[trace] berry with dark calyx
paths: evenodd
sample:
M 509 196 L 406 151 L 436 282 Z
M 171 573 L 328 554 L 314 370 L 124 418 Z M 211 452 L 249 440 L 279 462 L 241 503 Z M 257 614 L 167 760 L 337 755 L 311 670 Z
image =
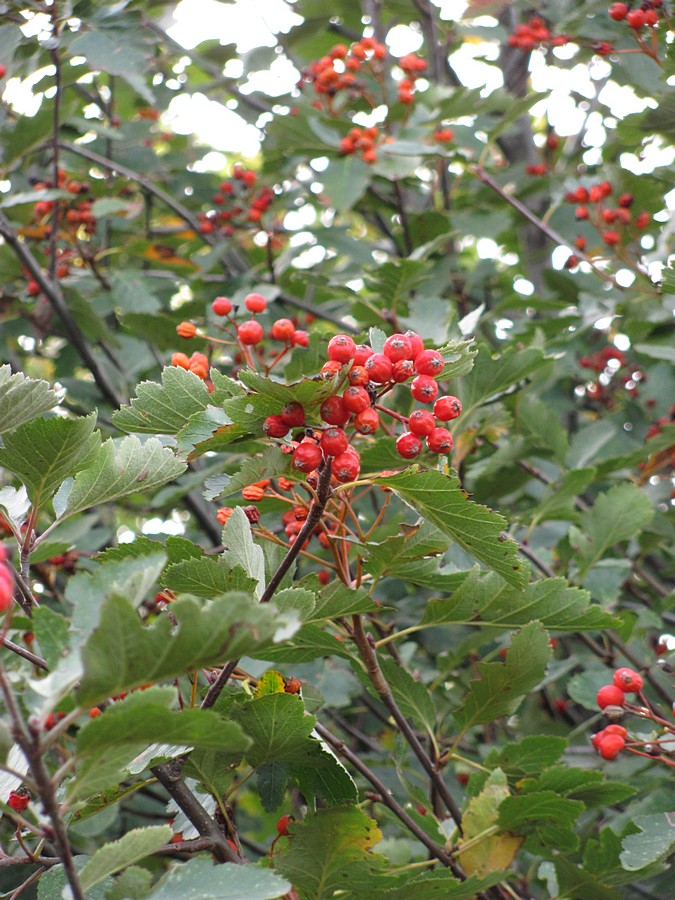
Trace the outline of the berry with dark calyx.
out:
M 264 334 L 262 326 L 255 320 L 251 319 L 240 324 L 237 330 L 237 335 L 240 342 L 245 345 L 254 345 L 259 343 L 263 338 Z
M 264 312 L 267 307 L 267 301 L 265 297 L 258 293 L 250 293 L 245 297 L 244 304 L 249 311 L 253 313 L 259 313 Z
M 277 831 L 280 836 L 289 836 L 288 827 L 294 820 L 294 817 L 290 815 L 284 815 L 279 818 L 276 827 Z
M 328 360 L 323 365 L 321 369 L 321 375 L 326 378 L 330 378 L 340 373 L 343 367 L 343 364 L 334 360 Z
M 448 452 L 452 449 L 453 443 L 453 438 L 451 433 L 445 428 L 435 428 L 427 438 L 426 441 L 428 449 L 435 453 L 443 454 Z
M 625 742 L 624 738 L 616 734 L 608 734 L 599 743 L 598 751 L 603 758 L 607 760 L 615 759 L 625 747 Z
M 422 443 L 419 437 L 412 432 L 405 432 L 398 437 L 396 444 L 396 449 L 399 455 L 406 459 L 412 459 L 419 455 L 422 449 Z
M 415 375 L 414 362 L 409 359 L 396 361 L 392 367 L 392 380 L 396 383 L 403 383 Z
M 434 415 L 431 411 L 423 409 L 416 409 L 410 414 L 408 422 L 408 428 L 414 435 L 426 437 L 436 428 L 436 423 Z
M 367 390 L 361 386 L 350 386 L 344 392 L 342 396 L 345 408 L 350 413 L 359 413 L 371 406 L 371 397 Z
M 300 471 L 307 473 L 314 471 L 321 464 L 323 457 L 322 449 L 313 441 L 304 441 L 294 450 L 292 459 L 294 467 Z
M 263 431 L 268 437 L 275 438 L 281 438 L 287 435 L 291 426 L 285 422 L 281 415 L 270 415 L 265 420 L 263 424 Z
M 343 429 L 337 426 L 330 426 L 323 431 L 320 442 L 321 449 L 326 456 L 336 457 L 345 452 L 349 444 L 348 438 Z
M 445 395 L 437 399 L 434 404 L 434 414 L 440 421 L 449 421 L 458 417 L 462 411 L 462 404 L 458 397 L 450 395 Z
M 357 453 L 352 450 L 348 450 L 341 454 L 334 459 L 332 471 L 335 478 L 341 483 L 348 483 L 357 479 L 360 471 L 360 459 Z
M 27 788 L 22 786 L 15 790 L 11 790 L 7 801 L 8 805 L 16 812 L 23 812 L 28 806 L 31 799 L 31 795 Z
M 626 667 L 622 667 L 614 672 L 613 679 L 614 685 L 619 688 L 625 693 L 636 693 L 643 689 L 644 684 L 644 680 L 640 674 L 631 669 Z
M 370 381 L 370 377 L 364 366 L 352 366 L 348 374 L 348 378 L 350 385 L 361 386 L 367 385 Z
M 350 412 L 345 403 L 343 397 L 336 395 L 332 395 L 326 399 L 320 408 L 320 417 L 327 423 L 331 425 L 342 425 L 346 424 L 350 417 Z M 368 404 L 370 404 L 370 399 L 368 396 Z M 360 388 L 356 390 L 364 390 Z
M 216 316 L 227 316 L 232 310 L 232 303 L 228 298 L 220 296 L 214 299 L 211 305 L 212 310 Z
M 345 334 L 339 334 L 332 337 L 328 344 L 327 353 L 329 360 L 345 363 L 349 362 L 354 358 L 356 351 L 356 344 L 350 336 Z
M 302 686 L 300 680 L 296 678 L 292 677 L 286 680 L 284 688 L 285 693 L 292 694 L 299 694 Z
M 420 335 L 411 330 L 406 331 L 404 336 L 410 341 L 411 347 L 411 356 L 410 358 L 414 360 L 418 355 L 424 351 L 424 342 Z
M 292 321 L 287 318 L 282 318 L 275 321 L 271 330 L 271 337 L 276 340 L 287 342 L 292 342 L 295 332 L 295 327 Z
M 596 696 L 596 701 L 599 707 L 603 709 L 609 706 L 623 706 L 625 702 L 625 696 L 623 691 L 615 685 L 612 684 L 601 687 Z
M 383 354 L 393 363 L 403 359 L 411 359 L 413 355 L 412 345 L 409 339 L 403 334 L 397 333 L 386 339 L 383 348 Z
M 361 344 L 356 346 L 355 354 L 353 358 L 353 363 L 355 367 L 363 367 L 368 358 L 373 355 L 374 351 L 369 345 Z
M 284 423 L 291 427 L 297 427 L 303 425 L 306 417 L 304 408 L 299 402 L 291 401 L 284 406 L 280 415 Z
M 364 367 L 368 374 L 371 381 L 380 384 L 384 384 L 390 381 L 392 376 L 392 362 L 385 354 L 375 353 L 367 359 Z
M 440 374 L 443 370 L 445 363 L 442 355 L 437 350 L 424 350 L 415 357 L 414 363 L 416 372 L 420 375 L 435 376 Z
M 439 387 L 437 383 L 433 377 L 426 375 L 418 375 L 411 384 L 411 393 L 414 399 L 423 403 L 430 403 L 434 401 L 438 395 Z
M 354 427 L 358 433 L 366 435 L 375 433 L 380 424 L 379 416 L 376 410 L 370 407 L 355 415 L 353 422 Z

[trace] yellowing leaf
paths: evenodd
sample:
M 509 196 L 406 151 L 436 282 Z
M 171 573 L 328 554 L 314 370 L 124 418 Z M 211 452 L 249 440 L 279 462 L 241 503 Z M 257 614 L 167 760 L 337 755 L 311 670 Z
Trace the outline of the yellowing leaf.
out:
M 491 775 L 481 793 L 472 798 L 463 817 L 464 839 L 457 854 L 467 875 L 482 877 L 508 868 L 524 838 L 505 833 L 488 834 L 474 843 L 471 842 L 495 825 L 498 819 L 500 803 L 510 795 L 506 777 L 500 769 L 496 769 Z M 461 849 L 462 844 L 468 844 L 466 850 Z
M 269 670 L 260 677 L 255 693 L 255 697 L 258 698 L 268 694 L 285 693 L 285 684 L 283 676 L 275 670 Z

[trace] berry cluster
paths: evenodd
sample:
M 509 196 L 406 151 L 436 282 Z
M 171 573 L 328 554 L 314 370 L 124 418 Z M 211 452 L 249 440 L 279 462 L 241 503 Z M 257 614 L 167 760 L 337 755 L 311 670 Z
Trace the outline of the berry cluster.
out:
M 631 210 L 634 201 L 633 194 L 626 192 L 617 197 L 616 206 L 605 203 L 613 192 L 612 184 L 607 180 L 587 188 L 582 185 L 564 195 L 567 203 L 576 204 L 575 213 L 577 221 L 589 222 L 595 227 L 605 245 L 609 247 L 625 246 L 650 224 L 652 218 L 648 212 L 643 211 L 634 216 Z M 588 241 L 586 236 L 578 235 L 575 240 L 575 246 L 582 252 L 586 251 Z M 576 256 L 571 255 L 566 262 L 566 268 L 575 268 L 579 261 Z
M 596 700 L 599 707 L 609 719 L 617 720 L 627 713 L 652 722 L 663 736 L 648 741 L 628 739 L 628 732 L 626 728 L 614 722 L 592 736 L 591 740 L 594 747 L 603 758 L 609 760 L 614 759 L 625 749 L 633 754 L 657 760 L 669 766 L 675 765 L 669 757 L 669 749 L 675 733 L 675 725 L 661 718 L 650 706 L 642 692 L 644 681 L 643 676 L 626 666 L 614 671 L 612 683 L 601 687 L 597 694 Z M 626 697 L 630 694 L 638 694 L 641 705 L 631 704 Z
M 14 589 L 14 583 L 12 574 L 6 563 L 6 551 L 4 545 L 0 543 L 0 613 L 4 612 L 12 605 Z
M 274 190 L 268 186 L 256 188 L 258 177 L 256 173 L 237 162 L 233 168 L 232 178 L 221 182 L 212 199 L 215 206 L 221 208 L 200 214 L 200 233 L 211 234 L 218 231 L 226 237 L 231 237 L 237 229 L 245 229 L 258 225 L 269 208 L 275 196 Z
M 638 388 L 647 381 L 647 376 L 637 365 L 629 361 L 625 354 L 613 346 L 609 345 L 596 352 L 580 359 L 580 366 L 598 374 L 598 378 L 587 382 L 581 387 L 577 389 L 577 393 L 582 396 L 594 406 L 599 405 L 606 408 L 615 408 L 625 391 L 631 398 L 638 398 Z
M 192 321 L 182 321 L 176 328 L 177 334 L 186 340 L 196 337 L 206 338 L 210 343 L 236 346 L 240 350 L 233 356 L 236 363 L 246 362 L 252 364 L 251 350 L 265 339 L 265 329 L 255 316 L 267 310 L 267 299 L 258 293 L 249 293 L 244 300 L 244 308 L 252 316 L 242 322 L 237 322 L 238 309 L 234 307 L 230 299 L 222 296 L 215 298 L 211 305 L 212 312 L 219 318 L 225 320 L 225 324 L 216 326 L 230 335 L 230 340 L 204 335 Z M 279 318 L 272 324 L 268 335 L 272 340 L 280 342 L 284 345 L 281 350 L 272 349 L 272 357 L 266 365 L 267 371 L 282 358 L 292 346 L 307 347 L 309 339 L 308 332 L 297 327 L 294 320 L 287 318 Z M 209 358 L 203 353 L 195 352 L 189 357 L 185 352 L 177 352 L 172 355 L 171 364 L 191 371 L 203 380 L 207 381 L 210 368 Z
M 553 36 L 550 30 L 540 16 L 531 16 L 526 23 L 517 25 L 508 40 L 508 45 L 524 52 L 530 52 L 542 45 L 553 47 L 562 46 L 568 43 L 570 39 L 565 36 Z
M 671 478 L 675 469 L 675 445 L 670 445 L 653 454 L 647 462 L 639 463 L 638 468 L 642 471 L 641 481 L 654 477 Z M 664 427 L 675 423 L 675 404 L 669 409 L 669 415 L 661 417 L 648 428 L 645 437 L 647 441 L 651 440 L 662 433 Z M 675 499 L 675 490 L 671 494 L 671 499 Z
M 342 91 L 348 90 L 357 94 L 365 90 L 365 83 L 357 78 L 356 72 L 362 72 L 372 75 L 379 72 L 381 63 L 387 56 L 386 46 L 371 37 L 364 37 L 348 47 L 344 44 L 337 44 L 324 56 L 312 62 L 302 72 L 302 79 L 298 87 L 302 88 L 305 83 L 311 84 L 318 95 L 326 98 L 330 107 L 334 97 Z
M 608 11 L 609 16 L 615 21 L 625 21 L 630 28 L 637 32 L 646 27 L 654 28 L 658 23 L 660 17 L 659 10 L 662 6 L 662 0 L 648 0 L 648 2 L 643 2 L 633 8 L 633 4 L 620 2 L 612 3 Z
M 399 82 L 398 87 L 398 101 L 406 105 L 411 105 L 414 100 L 415 87 L 416 79 L 422 75 L 426 70 L 427 65 L 425 60 L 414 53 L 410 53 L 401 57 L 398 64 L 405 74 L 406 77 Z
M 342 154 L 347 155 L 353 154 L 357 152 L 361 152 L 363 160 L 367 163 L 371 164 L 377 161 L 376 145 L 379 138 L 379 129 L 375 126 L 364 128 L 355 127 L 351 128 L 347 136 L 341 139 L 340 144 L 340 150 Z

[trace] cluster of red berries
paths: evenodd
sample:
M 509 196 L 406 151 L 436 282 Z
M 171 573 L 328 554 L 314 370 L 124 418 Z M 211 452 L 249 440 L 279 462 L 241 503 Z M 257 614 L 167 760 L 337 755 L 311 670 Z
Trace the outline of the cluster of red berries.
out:
M 604 203 L 613 194 L 613 187 L 608 180 L 587 188 L 582 185 L 564 195 L 567 203 L 576 204 L 575 214 L 578 221 L 587 221 L 597 229 L 603 242 L 610 247 L 624 245 L 636 236 L 635 232 L 644 230 L 651 222 L 651 215 L 644 210 L 634 217 L 631 208 L 635 200 L 631 193 L 622 193 L 617 199 L 615 207 Z M 582 253 L 586 250 L 588 241 L 584 235 L 578 235 L 575 240 L 575 245 Z M 579 261 L 573 254 L 566 262 L 566 268 L 575 268 Z
M 218 231 L 227 237 L 232 236 L 237 228 L 249 228 L 261 222 L 262 217 L 268 210 L 275 196 L 274 189 L 266 185 L 256 189 L 258 175 L 237 162 L 233 169 L 233 178 L 220 182 L 219 189 L 212 197 L 214 205 L 222 208 L 200 214 L 200 233 L 211 234 Z
M 526 23 L 517 25 L 508 40 L 508 45 L 529 53 L 541 45 L 547 45 L 553 47 L 562 46 L 568 43 L 570 39 L 565 36 L 553 36 L 550 30 L 540 16 L 531 16 Z
M 379 65 L 387 56 L 386 46 L 371 37 L 364 37 L 348 47 L 344 44 L 336 44 L 325 56 L 311 62 L 309 66 L 302 71 L 302 79 L 299 85 L 300 89 L 305 83 L 312 84 L 316 93 L 327 98 L 329 103 L 340 91 L 348 90 L 357 93 L 364 91 L 365 84 L 357 78 L 356 73 L 362 70 L 371 74 L 379 69 Z
M 593 735 L 591 739 L 591 743 L 596 750 L 604 759 L 609 760 L 615 759 L 623 749 L 625 749 L 628 732 L 623 726 L 613 723 Z
M 14 589 L 14 582 L 12 574 L 6 563 L 6 550 L 3 544 L 0 544 L 0 613 L 4 612 L 12 605 Z
M 375 163 L 377 159 L 376 145 L 379 138 L 379 129 L 375 126 L 364 128 L 352 127 L 348 133 L 349 134 L 340 140 L 340 150 L 342 154 L 349 155 L 360 152 L 364 161 L 370 164 Z
M 643 477 L 649 477 L 659 472 L 662 477 L 670 477 L 675 469 L 675 444 L 664 448 L 652 456 L 648 462 L 639 463 L 638 467 L 643 473 Z M 675 404 L 670 407 L 669 415 L 661 417 L 649 427 L 645 436 L 646 440 L 651 440 L 662 432 L 664 427 L 675 423 Z M 670 497 L 675 499 L 675 491 Z
M 654 27 L 658 24 L 660 16 L 659 10 L 662 6 L 662 0 L 651 0 L 651 2 L 643 2 L 633 8 L 633 4 L 620 2 L 612 3 L 608 10 L 609 16 L 615 21 L 626 21 L 627 25 L 635 31 L 639 31 L 645 27 Z
M 244 307 L 252 316 L 248 319 L 239 323 L 234 319 L 238 312 L 228 297 L 216 297 L 210 306 L 216 317 L 225 319 L 227 324 L 220 327 L 231 332 L 234 341 L 224 341 L 210 337 L 206 339 L 216 343 L 237 343 L 242 350 L 256 346 L 264 340 L 265 332 L 261 323 L 257 320 L 256 315 L 264 312 L 267 308 L 267 299 L 258 293 L 249 293 L 244 300 Z M 307 331 L 298 328 L 293 320 L 288 318 L 279 318 L 272 324 L 268 336 L 273 340 L 282 342 L 284 346 L 281 352 L 276 352 L 273 362 L 277 360 L 293 346 L 307 347 L 309 339 Z M 196 352 L 189 357 L 184 352 L 177 352 L 172 355 L 171 364 L 191 371 L 203 380 L 207 381 L 210 367 L 209 359 L 204 353 Z M 182 321 L 176 328 L 177 334 L 183 338 L 205 337 L 192 321 Z M 235 362 L 243 361 L 241 354 L 235 354 Z
M 630 362 L 623 352 L 610 345 L 590 355 L 582 357 L 580 361 L 580 366 L 598 373 L 598 378 L 588 382 L 583 386 L 584 397 L 594 405 L 598 404 L 606 408 L 614 408 L 623 391 L 633 398 L 637 398 L 640 386 L 646 382 L 648 376 L 635 364 Z
M 399 59 L 398 64 L 405 74 L 406 77 L 399 82 L 397 91 L 399 102 L 408 105 L 413 104 L 416 85 L 416 79 L 422 75 L 426 70 L 427 66 L 426 61 L 414 53 L 409 53 Z
M 629 668 L 623 667 L 614 671 L 612 684 L 605 685 L 599 689 L 596 699 L 599 708 L 604 710 L 608 707 L 622 707 L 626 702 L 625 695 L 631 693 L 639 693 L 644 685 L 644 680 L 640 674 Z

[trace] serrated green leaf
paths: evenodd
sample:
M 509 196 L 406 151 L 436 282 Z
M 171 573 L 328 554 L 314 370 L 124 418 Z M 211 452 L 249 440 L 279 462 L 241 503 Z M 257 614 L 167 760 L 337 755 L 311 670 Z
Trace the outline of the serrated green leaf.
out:
M 513 639 L 504 663 L 486 663 L 478 664 L 481 680 L 471 682 L 469 691 L 465 697 L 462 707 L 454 713 L 457 725 L 463 732 L 474 725 L 484 723 L 515 712 L 525 694 L 534 688 L 544 676 L 546 665 L 552 654 L 547 633 L 539 622 L 532 622 L 521 630 Z
M 292 634 L 299 623 L 282 614 L 272 605 L 259 606 L 247 596 L 239 593 L 230 593 L 205 604 L 186 598 L 174 602 L 170 609 L 177 625 L 173 626 L 167 617 L 160 617 L 152 625 L 144 626 L 135 610 L 123 598 L 113 597 L 103 604 L 98 625 L 82 650 L 83 674 L 77 696 L 78 703 L 90 705 L 135 686 L 173 676 L 208 665 L 219 664 L 272 646 L 274 642 Z
M 252 739 L 253 743 L 244 756 L 253 768 L 269 762 L 280 761 L 290 761 L 306 746 L 316 722 L 315 717 L 305 715 L 304 705 L 299 696 L 282 693 L 273 693 L 252 700 L 232 710 L 232 716 Z
M 517 545 L 512 541 L 501 537 L 506 521 L 501 515 L 468 499 L 456 475 L 447 476 L 435 470 L 419 471 L 412 467 L 396 475 L 376 478 L 374 483 L 390 488 L 401 498 L 441 531 L 449 536 L 467 552 L 501 575 L 510 584 L 520 588 L 526 583 L 527 572 L 517 555 Z
M 544 736 L 538 735 L 525 737 L 521 742 L 508 744 L 501 750 L 493 749 L 485 760 L 485 765 L 491 767 L 498 767 L 507 774 L 510 779 L 518 782 L 523 776 L 539 774 L 544 768 L 555 763 L 562 755 L 567 745 L 567 741 L 561 737 L 548 734 Z
M 572 539 L 580 580 L 589 569 L 615 544 L 633 537 L 653 519 L 654 511 L 649 498 L 635 485 L 627 483 L 617 485 L 606 492 L 598 496 L 592 508 L 582 514 L 578 535 L 578 539 Z
M 58 402 L 57 396 L 46 381 L 27 378 L 21 371 L 11 375 L 11 367 L 3 364 L 0 368 L 0 434 L 13 430 L 21 425 L 34 419 L 56 406 Z M 35 202 L 35 195 L 31 194 L 34 199 L 30 202 Z
M 241 753 L 251 742 L 235 723 L 226 721 L 210 710 L 193 709 L 175 710 L 170 708 L 175 701 L 175 688 L 154 686 L 144 691 L 133 693 L 126 698 L 111 705 L 101 715 L 84 725 L 78 732 L 76 749 L 79 757 L 96 755 L 115 745 L 161 742 L 186 744 L 209 750 L 220 750 L 226 753 Z
M 180 367 L 168 366 L 163 369 L 161 385 L 155 382 L 141 382 L 137 387 L 137 397 L 132 400 L 130 406 L 122 408 L 112 415 L 113 422 L 121 431 L 156 434 L 177 434 L 185 425 L 193 414 L 204 410 L 212 401 L 205 383 L 194 374 Z
M 286 762 L 275 761 L 260 766 L 257 773 L 258 790 L 263 808 L 268 812 L 274 811 L 280 807 L 285 797 L 286 788 L 291 777 L 291 765 Z
M 463 881 L 459 881 L 446 869 L 439 869 L 411 878 L 409 872 L 400 877 L 401 886 L 387 891 L 382 895 L 384 900 L 410 900 L 410 897 L 416 897 L 420 900 L 472 900 L 481 892 L 503 880 L 506 873 L 494 873 L 484 878 L 479 878 L 472 876 Z
M 380 660 L 380 665 L 387 681 L 404 716 L 414 721 L 431 735 L 435 734 L 436 714 L 432 695 L 427 685 L 414 679 L 403 667 L 392 660 L 384 658 Z
M 71 897 L 72 895 L 69 889 L 66 874 L 62 864 L 57 864 L 45 872 L 39 879 L 37 896 L 39 900 L 63 900 L 64 892 L 69 892 L 64 896 Z M 106 900 L 106 892 L 113 884 L 112 878 L 106 877 L 103 882 L 96 885 L 88 892 L 87 900 Z M 79 873 L 88 862 L 90 858 L 83 855 L 74 856 L 75 868 Z
M 592 605 L 589 592 L 569 585 L 563 578 L 551 578 L 529 583 L 522 591 L 510 587 L 492 573 L 482 573 L 475 568 L 448 599 L 432 599 L 428 604 L 420 624 L 422 628 L 445 624 L 458 624 L 496 627 L 504 630 L 520 627 L 536 619 L 549 629 L 569 632 L 611 627 L 615 620 L 597 605 Z
M 248 575 L 240 565 L 232 566 L 223 557 L 204 556 L 186 560 L 167 567 L 161 578 L 161 585 L 177 592 L 191 593 L 197 596 L 209 598 L 233 590 L 240 590 L 251 594 L 257 586 L 257 581 Z
M 524 779 L 518 784 L 522 794 L 540 791 L 552 791 L 561 796 L 582 801 L 587 807 L 608 805 L 625 799 L 635 793 L 636 789 L 626 784 L 605 781 L 602 772 L 585 770 L 572 767 L 554 766 L 541 773 L 538 778 Z
M 353 154 L 339 159 L 332 159 L 321 175 L 321 181 L 323 185 L 323 192 L 331 206 L 339 212 L 343 212 L 351 208 L 361 197 L 370 183 L 372 172 L 370 166 Z
M 0 466 L 14 473 L 23 483 L 33 504 L 41 508 L 50 501 L 65 479 L 71 476 L 90 463 L 100 443 L 100 435 L 94 432 L 96 412 L 85 417 L 75 418 L 54 417 L 37 419 L 25 423 L 4 436 L 4 449 L 0 449 Z
M 547 363 L 541 350 L 536 348 L 519 349 L 509 348 L 497 357 L 493 357 L 488 349 L 483 346 L 478 351 L 472 376 L 467 383 L 467 392 L 463 399 L 464 407 L 463 420 L 467 425 L 471 414 L 478 406 L 491 402 L 506 391 L 515 390 L 524 385 L 528 376 Z
M 268 870 L 255 865 L 242 866 L 233 864 L 214 865 L 211 860 L 201 857 L 196 857 L 181 865 L 174 865 L 149 896 L 150 900 L 175 900 L 180 897 L 184 900 L 277 900 L 282 897 L 291 889 L 291 885 L 287 880 Z
M 305 625 L 289 640 L 279 647 L 269 648 L 259 655 L 263 659 L 271 661 L 294 663 L 299 663 L 311 661 L 321 657 L 333 655 L 351 659 L 353 654 L 347 646 L 335 636 L 325 631 L 322 627 L 313 624 Z
M 536 832 L 537 840 L 562 852 L 574 850 L 578 844 L 578 839 L 572 828 L 585 807 L 582 802 L 561 797 L 552 791 L 541 791 L 519 796 L 511 796 L 503 800 L 499 808 L 498 825 L 505 830 L 526 835 L 531 832 Z
M 134 436 L 127 436 L 117 448 L 111 438 L 99 447 L 96 457 L 90 465 L 76 475 L 67 497 L 66 505 L 62 517 L 71 516 L 92 506 L 119 499 L 130 494 L 150 490 L 176 478 L 186 470 L 186 464 L 176 458 L 171 450 L 162 446 L 158 439 L 150 438 L 144 445 Z
M 87 891 L 107 877 L 148 856 L 172 839 L 172 831 L 169 825 L 133 829 L 118 840 L 104 845 L 98 849 L 81 870 L 80 880 L 83 891 Z
M 636 871 L 667 856 L 675 844 L 675 813 L 658 813 L 647 815 L 638 815 L 633 818 L 633 822 L 641 831 L 637 834 L 631 834 L 623 839 L 620 860 L 622 867 L 629 871 Z
M 222 558 L 229 567 L 243 569 L 247 576 L 255 582 L 255 595 L 259 600 L 265 590 L 265 563 L 263 551 L 254 541 L 251 530 L 251 526 L 244 512 L 240 507 L 235 507 L 222 530 L 222 541 L 224 548 Z
M 549 485 L 533 515 L 533 523 L 551 519 L 562 518 L 575 520 L 579 517 L 574 505 L 575 498 L 579 497 L 592 482 L 598 471 L 593 467 L 575 469 L 565 474 L 559 483 Z
M 382 874 L 386 865 L 385 858 L 371 850 L 382 836 L 375 822 L 358 809 L 335 807 L 308 815 L 301 824 L 293 824 L 288 828 L 292 837 L 276 850 L 274 860 L 275 870 L 286 877 L 301 891 L 301 895 L 314 900 L 325 900 L 334 896 L 336 891 L 349 891 L 354 896 L 368 897 L 378 875 Z
M 68 619 L 46 606 L 39 606 L 33 612 L 32 624 L 33 630 L 39 646 L 40 651 L 50 669 L 55 668 L 59 660 L 67 651 L 70 646 L 70 624 Z
M 149 894 L 153 876 L 149 870 L 135 865 L 126 869 L 122 874 L 115 878 L 114 885 L 107 891 L 106 900 L 144 900 Z

